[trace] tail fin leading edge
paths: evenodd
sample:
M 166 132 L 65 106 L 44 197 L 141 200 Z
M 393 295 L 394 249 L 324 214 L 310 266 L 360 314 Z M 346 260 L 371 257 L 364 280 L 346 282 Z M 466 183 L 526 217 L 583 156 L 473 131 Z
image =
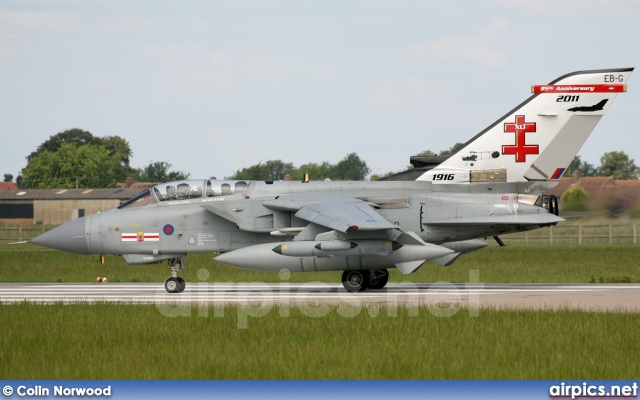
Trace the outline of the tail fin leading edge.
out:
M 559 179 L 566 168 L 576 155 L 618 93 L 626 91 L 626 82 L 634 68 L 624 68 L 573 72 L 556 79 L 549 84 L 532 86 L 533 95 L 466 143 L 458 150 L 437 166 L 416 179 L 438 183 L 485 182 L 490 181 L 514 182 L 525 181 L 543 181 Z

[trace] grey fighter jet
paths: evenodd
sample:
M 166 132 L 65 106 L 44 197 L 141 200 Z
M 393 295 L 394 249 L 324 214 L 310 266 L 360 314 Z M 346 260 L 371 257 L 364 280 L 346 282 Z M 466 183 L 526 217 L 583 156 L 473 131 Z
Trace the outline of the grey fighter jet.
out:
M 185 289 L 185 282 L 178 275 L 188 254 L 198 252 L 218 252 L 217 261 L 242 268 L 273 271 L 343 271 L 342 283 L 349 292 L 384 288 L 388 280 L 388 269 L 396 267 L 404 274 L 415 272 L 426 260 L 441 265 L 451 265 L 459 256 L 486 247 L 484 238 L 536 229 L 563 221 L 558 215 L 558 199 L 542 194 L 554 186 L 618 93 L 626 91 L 626 82 L 633 68 L 572 72 L 544 85 L 536 85 L 533 95 L 467 142 L 452 155 L 433 157 L 412 157 L 414 168 L 381 181 L 361 182 L 221 181 L 204 179 L 165 183 L 147 190 L 113 210 L 76 219 L 34 238 L 33 243 L 73 253 L 100 255 L 122 255 L 127 264 L 145 264 L 167 261 L 172 274 L 164 282 L 167 292 L 178 293 Z M 587 113 L 584 108 L 599 104 Z

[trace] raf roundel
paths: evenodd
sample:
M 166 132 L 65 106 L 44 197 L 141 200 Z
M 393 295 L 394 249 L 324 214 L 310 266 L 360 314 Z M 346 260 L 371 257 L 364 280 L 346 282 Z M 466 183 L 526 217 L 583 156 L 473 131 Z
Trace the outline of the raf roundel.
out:
M 174 232 L 174 227 L 170 224 L 168 224 L 164 226 L 163 229 L 164 234 L 168 236 L 172 235 Z

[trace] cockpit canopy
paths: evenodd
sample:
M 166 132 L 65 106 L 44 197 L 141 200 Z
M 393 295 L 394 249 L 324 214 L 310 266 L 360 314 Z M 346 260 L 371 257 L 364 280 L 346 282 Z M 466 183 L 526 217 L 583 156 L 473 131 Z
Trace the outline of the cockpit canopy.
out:
M 226 196 L 244 193 L 250 184 L 245 181 L 215 180 L 185 180 L 165 183 L 157 185 L 142 192 L 137 196 L 120 205 L 117 209 L 140 207 L 155 203 L 171 203 L 175 201 L 179 201 L 211 197 Z

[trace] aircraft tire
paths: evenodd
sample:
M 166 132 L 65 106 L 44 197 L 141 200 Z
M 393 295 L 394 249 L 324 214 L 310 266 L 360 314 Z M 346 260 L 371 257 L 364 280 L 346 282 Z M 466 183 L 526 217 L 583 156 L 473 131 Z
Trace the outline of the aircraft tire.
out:
M 178 278 L 177 278 L 170 277 L 165 280 L 165 288 L 168 293 L 178 293 L 181 286 L 183 286 L 179 283 Z
M 371 271 L 371 275 L 368 286 L 369 289 L 383 289 L 388 282 L 389 276 L 389 272 L 385 269 Z
M 369 285 L 369 271 L 344 271 L 342 277 L 342 283 L 345 289 L 350 292 L 360 292 L 365 290 Z
M 178 293 L 182 293 L 185 289 L 186 287 L 186 283 L 183 278 L 177 277 L 179 278 L 176 278 L 179 284 L 179 288 L 177 291 Z

